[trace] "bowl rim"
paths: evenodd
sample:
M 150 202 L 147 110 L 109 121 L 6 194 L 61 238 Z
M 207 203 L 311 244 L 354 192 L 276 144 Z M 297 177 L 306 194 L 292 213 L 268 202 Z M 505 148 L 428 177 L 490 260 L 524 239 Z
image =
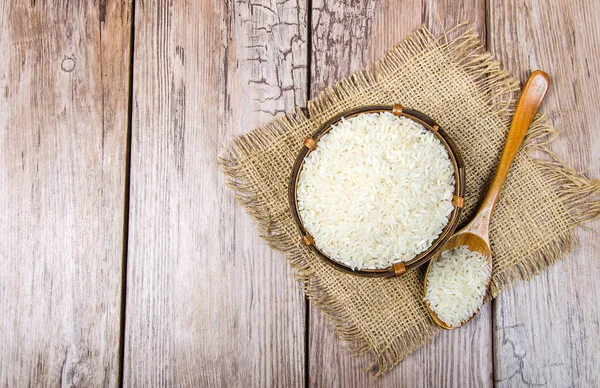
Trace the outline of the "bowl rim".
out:
M 355 107 L 332 117 L 325 122 L 305 141 L 296 158 L 291 172 L 288 192 L 290 211 L 301 234 L 301 241 L 320 258 L 338 270 L 358 276 L 369 277 L 385 277 L 400 276 L 410 269 L 415 268 L 428 262 L 451 236 L 457 228 L 460 215 L 464 206 L 464 196 L 466 179 L 464 162 L 454 141 L 433 119 L 417 110 L 403 107 L 399 104 L 393 105 L 372 105 Z M 446 225 L 432 245 L 409 261 L 397 263 L 392 266 L 382 269 L 368 269 L 354 270 L 349 266 L 331 258 L 321 251 L 306 230 L 304 226 L 298 210 L 297 197 L 297 190 L 298 180 L 306 157 L 314 148 L 308 148 L 311 142 L 316 145 L 321 138 L 330 131 L 332 126 L 344 118 L 354 117 L 363 113 L 376 113 L 388 111 L 399 117 L 406 117 L 421 124 L 426 129 L 435 134 L 447 150 L 454 168 L 455 182 L 455 187 L 453 204 L 454 208 Z

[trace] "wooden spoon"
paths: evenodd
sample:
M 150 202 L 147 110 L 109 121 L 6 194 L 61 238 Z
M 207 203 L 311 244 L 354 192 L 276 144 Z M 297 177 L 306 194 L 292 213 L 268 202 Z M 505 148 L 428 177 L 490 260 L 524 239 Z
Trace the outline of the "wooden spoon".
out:
M 512 162 L 539 107 L 545 96 L 549 86 L 549 77 L 545 72 L 538 70 L 531 74 L 522 91 L 517 104 L 505 145 L 495 176 L 478 211 L 472 220 L 462 229 L 449 238 L 439 252 L 456 248 L 466 244 L 469 250 L 479 252 L 486 256 L 490 269 L 493 267 L 489 238 L 489 228 L 492 212 Z M 464 325 L 474 318 L 479 313 L 481 306 L 469 319 L 454 327 L 448 325 L 441 320 L 426 301 L 427 310 L 435 322 L 444 329 L 454 329 Z M 439 259 L 439 254 L 430 261 L 425 277 L 424 287 L 426 295 L 427 287 L 427 277 L 433 262 Z M 488 289 L 491 282 L 491 273 L 486 285 Z

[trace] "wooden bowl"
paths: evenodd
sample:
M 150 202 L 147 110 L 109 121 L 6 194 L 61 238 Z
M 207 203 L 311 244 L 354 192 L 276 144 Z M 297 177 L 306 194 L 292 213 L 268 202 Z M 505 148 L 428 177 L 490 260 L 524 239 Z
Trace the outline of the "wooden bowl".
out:
M 324 261 L 337 269 L 350 274 L 367 277 L 387 277 L 400 276 L 410 269 L 415 268 L 429 261 L 438 251 L 446 241 L 454 232 L 458 225 L 459 217 L 464 205 L 465 177 L 464 163 L 454 142 L 437 123 L 421 112 L 411 109 L 403 108 L 400 104 L 391 106 L 385 105 L 365 106 L 352 109 L 335 116 L 328 120 L 310 137 L 306 139 L 293 166 L 290 178 L 289 189 L 289 199 L 291 212 L 300 232 L 299 239 Z M 453 201 L 454 208 L 447 224 L 440 235 L 427 250 L 419 254 L 409 261 L 397 263 L 390 267 L 382 269 L 370 269 L 354 270 L 349 266 L 332 259 L 322 252 L 315 243 L 314 239 L 309 235 L 304 226 L 298 210 L 297 197 L 297 189 L 298 181 L 306 156 L 317 147 L 319 139 L 329 132 L 332 126 L 339 122 L 343 118 L 348 118 L 356 116 L 362 113 L 374 113 L 386 111 L 390 112 L 399 117 L 404 116 L 421 124 L 427 130 L 431 131 L 441 142 L 445 146 L 454 167 L 455 185 L 455 191 Z

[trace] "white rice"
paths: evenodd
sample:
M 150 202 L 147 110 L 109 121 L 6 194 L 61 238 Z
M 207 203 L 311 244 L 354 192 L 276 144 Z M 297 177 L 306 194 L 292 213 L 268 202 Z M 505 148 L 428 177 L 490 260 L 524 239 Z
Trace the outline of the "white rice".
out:
M 491 271 L 485 256 L 478 252 L 470 251 L 466 245 L 442 252 L 440 258 L 432 263 L 427 278 L 426 299 L 429 303 L 432 310 L 436 312 L 439 318 L 450 327 L 457 327 L 470 318 L 482 305 L 487 291 L 486 287 Z
M 447 223 L 453 209 L 452 198 L 454 191 L 454 170 L 446 149 L 436 136 L 415 121 L 385 113 L 362 114 L 350 119 L 344 119 L 319 140 L 317 148 L 307 156 L 299 178 L 297 193 L 299 212 L 305 227 L 315 240 L 315 245 L 331 258 L 357 269 L 387 268 L 395 262 L 408 261 L 427 249 L 440 234 Z

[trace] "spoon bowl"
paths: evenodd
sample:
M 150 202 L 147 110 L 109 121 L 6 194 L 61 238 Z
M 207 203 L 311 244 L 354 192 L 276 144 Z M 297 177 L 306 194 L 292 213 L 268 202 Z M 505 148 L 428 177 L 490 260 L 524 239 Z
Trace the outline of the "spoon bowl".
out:
M 451 236 L 440 250 L 440 253 L 444 251 L 456 248 L 462 246 L 467 246 L 470 251 L 478 252 L 485 256 L 490 269 L 490 274 L 493 265 L 492 262 L 491 250 L 488 241 L 485 240 L 477 234 L 465 230 L 466 228 Z M 450 326 L 440 319 L 436 312 L 431 307 L 428 301 L 426 299 L 425 304 L 428 312 L 436 324 L 446 330 L 450 330 L 458 328 L 472 320 L 479 312 L 481 307 L 467 320 L 462 322 L 460 326 Z M 438 254 L 430 261 L 425 275 L 424 288 L 424 293 L 427 294 L 427 280 L 431 264 L 440 258 L 440 254 Z M 486 289 L 489 289 L 491 281 L 491 275 L 486 284 Z
M 545 96 L 549 86 L 549 77 L 545 72 L 538 70 L 532 73 L 526 83 L 518 100 L 507 138 L 496 173 L 485 197 L 478 211 L 471 221 L 462 229 L 450 237 L 443 245 L 438 254 L 430 261 L 425 275 L 424 288 L 425 295 L 427 295 L 427 282 L 429 271 L 433 263 L 439 259 L 441 252 L 466 245 L 470 251 L 478 252 L 484 255 L 491 270 L 493 269 L 493 263 L 489 239 L 489 230 L 492 213 L 511 165 L 524 138 L 527 131 Z M 426 307 L 431 317 L 438 326 L 445 329 L 453 329 L 463 326 L 474 318 L 481 309 L 481 305 L 473 315 L 458 326 L 451 326 L 442 321 L 426 300 Z M 487 281 L 486 290 L 490 287 L 492 271 Z

